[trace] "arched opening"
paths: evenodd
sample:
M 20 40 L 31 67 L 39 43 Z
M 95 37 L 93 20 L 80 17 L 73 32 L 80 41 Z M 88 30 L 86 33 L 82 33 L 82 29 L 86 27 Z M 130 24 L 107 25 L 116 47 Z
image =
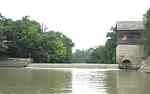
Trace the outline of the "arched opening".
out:
M 124 69 L 130 69 L 131 65 L 131 61 L 127 59 L 123 60 L 122 62 Z
M 126 59 L 122 61 L 124 62 L 123 63 L 127 64 L 131 63 L 130 60 Z

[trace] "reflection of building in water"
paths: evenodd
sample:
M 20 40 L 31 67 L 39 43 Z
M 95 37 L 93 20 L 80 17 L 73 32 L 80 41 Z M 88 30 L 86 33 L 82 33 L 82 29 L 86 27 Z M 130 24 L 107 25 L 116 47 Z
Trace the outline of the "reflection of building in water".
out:
M 150 75 L 140 72 L 134 71 L 118 71 L 116 76 L 117 80 L 116 78 L 117 82 L 116 84 L 117 86 L 117 93 L 115 94 L 149 94 L 150 90 L 149 88 L 150 86 Z
M 120 21 L 118 22 L 117 22 L 115 27 L 114 30 L 116 32 L 117 36 L 117 40 L 116 57 L 116 62 L 120 64 L 120 68 L 137 68 L 139 67 L 143 57 L 144 56 L 143 45 L 140 44 L 140 39 L 141 41 L 143 31 L 144 29 L 143 22 L 141 21 Z

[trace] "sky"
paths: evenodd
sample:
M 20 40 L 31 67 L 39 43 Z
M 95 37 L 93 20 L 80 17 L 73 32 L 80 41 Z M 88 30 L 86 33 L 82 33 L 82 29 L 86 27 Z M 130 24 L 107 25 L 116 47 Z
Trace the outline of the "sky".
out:
M 48 26 L 48 30 L 52 30 L 62 32 L 67 36 L 72 39 L 72 40 L 75 44 L 74 50 L 75 49 L 87 49 L 92 47 L 96 47 L 100 45 L 104 45 L 107 39 L 106 36 L 107 32 L 110 32 L 110 28 L 115 25 L 116 21 L 129 21 L 142 20 L 143 16 L 143 15 L 150 7 L 150 0 L 0 0 L 0 12 L 6 17 L 14 19 L 14 20 L 21 19 L 21 17 L 28 15 L 28 16 L 42 24 L 43 23 Z

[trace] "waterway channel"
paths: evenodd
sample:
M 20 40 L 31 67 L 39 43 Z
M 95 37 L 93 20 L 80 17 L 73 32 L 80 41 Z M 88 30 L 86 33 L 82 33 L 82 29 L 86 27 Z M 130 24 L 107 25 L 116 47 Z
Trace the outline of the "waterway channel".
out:
M 33 68 L 29 67 L 31 68 L 0 68 L 0 94 L 150 94 L 150 74 L 137 71 L 130 71 L 115 69 L 104 69 L 94 68 L 90 69 L 86 68 Z

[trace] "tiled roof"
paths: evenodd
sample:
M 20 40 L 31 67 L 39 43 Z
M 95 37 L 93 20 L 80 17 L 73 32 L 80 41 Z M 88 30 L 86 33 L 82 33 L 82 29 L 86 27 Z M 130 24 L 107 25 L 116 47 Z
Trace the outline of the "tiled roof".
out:
M 116 24 L 116 30 L 144 30 L 144 26 L 142 21 L 118 21 Z

